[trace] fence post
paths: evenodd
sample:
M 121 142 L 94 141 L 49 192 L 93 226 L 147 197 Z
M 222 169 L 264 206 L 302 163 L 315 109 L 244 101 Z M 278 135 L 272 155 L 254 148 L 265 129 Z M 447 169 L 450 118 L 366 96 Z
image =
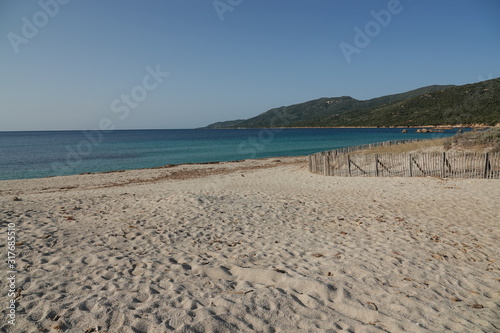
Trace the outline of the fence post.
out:
M 351 164 L 350 155 L 347 155 L 348 165 L 348 172 L 350 178 L 351 176 Z
M 377 178 L 379 175 L 379 165 L 378 154 L 375 154 L 375 172 Z
M 446 152 L 443 152 L 443 159 L 441 165 L 441 176 L 442 178 L 446 178 L 445 174 L 446 172 L 446 168 L 445 170 L 446 164 Z
M 485 154 L 485 163 L 484 167 L 483 178 L 488 178 L 488 173 L 490 164 L 489 163 L 489 154 L 487 151 Z
M 412 177 L 413 177 L 413 169 L 412 156 L 410 152 L 409 157 L 409 176 Z
M 330 156 L 331 156 L 330 152 L 327 152 L 326 157 L 326 175 L 329 176 L 330 174 Z

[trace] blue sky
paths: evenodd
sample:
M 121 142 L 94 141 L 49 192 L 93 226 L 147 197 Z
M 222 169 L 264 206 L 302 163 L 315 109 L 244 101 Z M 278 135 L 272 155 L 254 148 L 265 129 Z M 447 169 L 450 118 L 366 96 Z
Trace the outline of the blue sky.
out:
M 0 0 L 0 131 L 17 130 L 59 130 L 97 129 L 103 119 L 118 129 L 153 128 L 195 128 L 217 121 L 251 117 L 274 107 L 298 103 L 321 97 L 351 96 L 359 100 L 406 91 L 432 84 L 465 84 L 500 76 L 500 1 L 496 0 L 402 0 L 318 1 L 294 0 L 175 0 L 153 1 L 46 0 L 34 1 Z M 346 58 L 340 44 L 353 46 L 358 50 Z M 157 81 L 149 72 L 157 69 L 163 73 Z M 371 13 L 379 13 L 379 23 Z M 363 37 L 355 36 L 362 30 Z

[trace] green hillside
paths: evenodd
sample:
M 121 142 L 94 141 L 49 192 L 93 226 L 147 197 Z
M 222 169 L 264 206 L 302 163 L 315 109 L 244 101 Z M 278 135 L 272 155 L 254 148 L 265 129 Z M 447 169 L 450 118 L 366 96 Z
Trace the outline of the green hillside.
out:
M 400 94 L 385 96 L 365 101 L 357 100 L 351 97 L 322 98 L 294 105 L 275 108 L 247 120 L 240 120 L 211 124 L 206 128 L 257 128 L 280 127 L 331 127 L 354 126 L 408 126 L 474 124 L 478 123 L 492 125 L 500 122 L 500 79 L 491 80 L 462 86 L 430 86 Z

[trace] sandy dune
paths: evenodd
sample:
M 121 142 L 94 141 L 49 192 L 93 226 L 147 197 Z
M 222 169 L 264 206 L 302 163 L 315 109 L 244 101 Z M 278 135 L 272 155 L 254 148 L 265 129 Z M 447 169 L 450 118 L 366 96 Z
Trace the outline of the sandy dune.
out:
M 433 178 L 341 178 L 320 176 L 307 172 L 304 158 L 282 158 L 232 163 L 193 165 L 112 173 L 0 182 L 0 212 L 3 234 L 9 222 L 17 225 L 17 286 L 21 288 L 18 300 L 15 326 L 9 325 L 3 305 L 0 331 L 17 332 L 364 332 L 498 332 L 500 328 L 500 182 L 496 180 L 445 180 Z M 7 304 L 7 280 L 3 277 L 0 285 L 3 303 Z M 2 259 L 1 272 L 7 272 L 6 262 Z M 8 252 L 3 241 L 0 253 Z

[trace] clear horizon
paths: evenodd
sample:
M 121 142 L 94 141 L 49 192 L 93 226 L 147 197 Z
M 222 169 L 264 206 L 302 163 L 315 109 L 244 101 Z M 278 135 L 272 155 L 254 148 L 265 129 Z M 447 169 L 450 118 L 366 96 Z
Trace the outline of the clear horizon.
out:
M 220 121 L 249 118 L 276 107 L 300 103 L 323 97 L 349 96 L 362 100 L 400 93 L 431 85 L 462 85 L 500 77 L 500 45 L 493 41 L 500 40 L 500 2 L 493 0 L 471 1 L 432 1 L 387 0 L 347 2 L 322 0 L 314 3 L 298 0 L 268 3 L 264 1 L 224 0 L 184 2 L 174 1 L 151 1 L 146 4 L 138 1 L 113 2 L 56 0 L 24 1 L 0 1 L 1 63 L 0 131 L 91 130 L 113 125 L 116 129 L 192 129 Z

